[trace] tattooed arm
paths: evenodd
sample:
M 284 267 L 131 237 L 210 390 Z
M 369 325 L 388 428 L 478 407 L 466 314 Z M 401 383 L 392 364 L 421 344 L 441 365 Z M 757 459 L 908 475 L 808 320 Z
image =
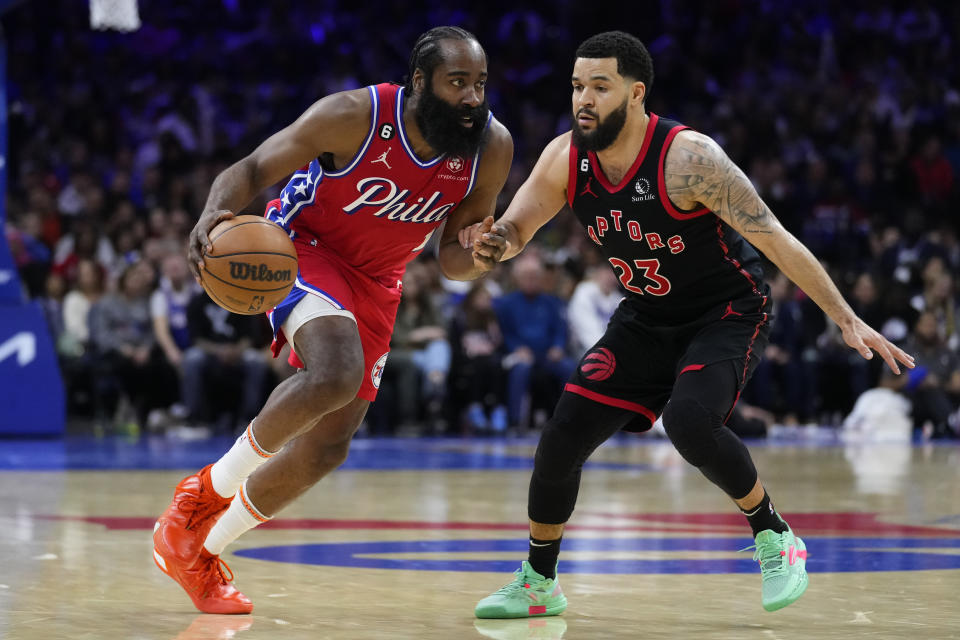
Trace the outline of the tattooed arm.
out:
M 770 259 L 777 267 L 803 290 L 841 328 L 845 342 L 867 359 L 872 358 L 872 349 L 878 352 L 894 373 L 899 373 L 898 361 L 912 368 L 913 358 L 891 343 L 856 316 L 821 265 L 809 250 L 784 228 L 760 197 L 747 177 L 712 139 L 697 132 L 685 130 L 677 134 L 667 153 L 664 168 L 667 195 L 678 208 L 686 210 L 706 206 Z

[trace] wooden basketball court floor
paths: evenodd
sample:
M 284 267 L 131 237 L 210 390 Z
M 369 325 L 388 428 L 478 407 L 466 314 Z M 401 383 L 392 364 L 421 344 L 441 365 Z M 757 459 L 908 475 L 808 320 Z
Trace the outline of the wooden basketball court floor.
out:
M 728 500 L 682 460 L 665 441 L 624 436 L 600 448 L 585 469 L 578 509 L 565 538 L 560 569 L 570 608 L 561 617 L 526 620 L 476 621 L 471 613 L 477 600 L 505 583 L 526 553 L 526 488 L 536 440 L 356 440 L 348 463 L 270 524 L 244 535 L 224 556 L 237 575 L 236 585 L 255 602 L 253 616 L 199 615 L 179 588 L 152 565 L 151 528 L 179 478 L 219 456 L 230 441 L 180 442 L 166 440 L 80 439 L 0 442 L 0 637 L 20 639 L 348 639 L 568 638 L 573 639 L 665 638 L 782 640 L 832 638 L 960 638 L 960 448 L 954 445 L 809 443 L 751 444 L 758 467 L 775 502 L 809 547 L 810 586 L 805 596 L 785 610 L 767 614 L 760 606 L 760 574 L 749 552 L 737 552 L 752 543 L 743 519 Z

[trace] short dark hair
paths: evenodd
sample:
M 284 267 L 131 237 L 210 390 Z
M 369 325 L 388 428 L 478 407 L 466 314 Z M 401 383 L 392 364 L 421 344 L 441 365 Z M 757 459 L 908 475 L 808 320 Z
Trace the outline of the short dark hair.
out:
M 480 44 L 476 37 L 470 32 L 462 28 L 454 26 L 441 26 L 432 28 L 421 35 L 417 40 L 410 54 L 408 68 L 408 74 L 404 80 L 405 86 L 408 93 L 412 92 L 413 86 L 413 76 L 417 68 L 422 70 L 429 79 L 436 67 L 443 61 L 439 42 L 446 39 L 459 40 L 471 40 Z
M 633 35 L 620 31 L 609 31 L 592 36 L 581 43 L 576 51 L 576 58 L 608 58 L 612 57 L 617 59 L 617 70 L 620 75 L 641 81 L 646 85 L 648 96 L 654 79 L 654 73 L 652 59 L 647 49 L 641 41 Z

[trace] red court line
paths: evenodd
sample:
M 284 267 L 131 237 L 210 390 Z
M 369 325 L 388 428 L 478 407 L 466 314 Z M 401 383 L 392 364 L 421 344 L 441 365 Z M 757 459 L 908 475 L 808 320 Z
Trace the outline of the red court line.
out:
M 783 514 L 791 526 L 806 535 L 837 535 L 871 537 L 915 537 L 952 538 L 960 535 L 960 530 L 920 526 L 903 525 L 878 521 L 879 513 L 830 512 Z M 675 533 L 719 533 L 726 534 L 742 532 L 746 526 L 744 517 L 736 513 L 637 513 L 633 514 L 590 512 L 581 512 L 582 516 L 629 521 L 642 521 L 642 524 L 602 525 L 570 524 L 569 531 L 646 532 Z M 404 521 L 364 519 L 287 519 L 279 518 L 260 525 L 266 528 L 292 530 L 430 530 L 527 531 L 527 523 Z M 154 527 L 155 517 L 117 517 L 93 516 L 38 515 L 36 519 L 84 522 L 103 526 L 109 530 L 149 530 Z

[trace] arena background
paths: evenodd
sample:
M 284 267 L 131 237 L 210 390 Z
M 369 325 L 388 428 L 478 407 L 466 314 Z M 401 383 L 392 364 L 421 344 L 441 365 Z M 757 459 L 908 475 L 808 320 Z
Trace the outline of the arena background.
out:
M 0 0 L 0 213 L 5 239 L 0 248 L 0 637 L 16 640 L 91 638 L 213 640 L 272 638 L 571 639 L 697 638 L 707 640 L 959 638 L 955 594 L 960 568 L 960 477 L 957 277 L 960 272 L 960 222 L 955 205 L 960 157 L 960 4 L 946 0 L 539 2 L 436 3 L 139 0 L 135 31 L 93 30 L 86 0 Z M 616 434 L 588 459 L 558 567 L 570 608 L 561 616 L 513 620 L 475 620 L 475 602 L 503 584 L 527 552 L 527 491 L 540 425 L 555 401 L 560 382 L 541 370 L 528 388 L 508 384 L 520 337 L 503 322 L 512 295 L 549 295 L 557 311 L 549 325 L 575 362 L 616 302 L 615 279 L 569 211 L 544 228 L 528 251 L 473 287 L 443 281 L 429 250 L 409 267 L 398 325 L 379 395 L 344 464 L 271 521 L 243 535 L 222 556 L 255 606 L 253 616 L 199 615 L 181 589 L 154 566 L 150 534 L 179 480 L 221 456 L 271 387 L 293 371 L 266 355 L 263 319 L 224 315 L 195 292 L 183 264 L 183 246 L 215 175 L 327 93 L 402 78 L 416 35 L 441 23 L 462 25 L 475 33 L 489 54 L 489 103 L 516 140 L 514 167 L 498 205 L 501 213 L 549 138 L 569 127 L 570 71 L 577 42 L 614 27 L 634 33 L 648 44 L 657 70 L 647 107 L 714 136 L 748 175 L 783 223 L 816 253 L 859 315 L 918 358 L 916 370 L 896 378 L 844 347 L 835 328 L 805 296 L 768 268 L 777 314 L 770 346 L 731 423 L 746 440 L 765 487 L 807 547 L 810 587 L 801 600 L 774 614 L 761 610 L 759 570 L 748 549 L 750 529 L 734 505 L 658 435 Z M 249 205 L 259 215 L 276 186 Z M 527 339 L 545 335 L 548 328 L 527 326 Z M 130 0 L 94 0 L 116 9 Z
M 0 299 L 5 309 L 0 346 L 5 411 L 0 433 L 156 433 L 195 438 L 232 432 L 246 417 L 237 408 L 237 385 L 206 388 L 203 408 L 185 407 L 180 387 L 184 367 L 146 331 L 141 338 L 153 354 L 145 366 L 150 385 L 134 384 L 89 331 L 78 314 L 117 293 L 119 276 L 136 264 L 148 282 L 140 303 L 164 286 L 166 257 L 180 252 L 215 175 L 329 92 L 405 77 L 408 52 L 419 33 L 437 24 L 459 24 L 475 32 L 489 55 L 488 100 L 515 138 L 515 162 L 498 208 L 502 211 L 549 139 L 569 127 L 569 73 L 576 44 L 591 33 L 618 27 L 638 35 L 652 51 L 656 74 L 647 109 L 680 120 L 714 137 L 746 172 L 778 217 L 820 258 L 859 314 L 919 357 L 920 370 L 900 381 L 882 379 L 879 362 L 867 363 L 843 346 L 835 327 L 799 292 L 768 269 L 778 302 L 773 345 L 743 400 L 752 436 L 798 425 L 839 426 L 862 394 L 880 385 L 912 400 L 914 437 L 948 437 L 956 434 L 960 387 L 956 277 L 960 269 L 956 177 L 960 164 L 960 97 L 957 61 L 960 9 L 949 1 L 644 2 L 614 13 L 580 2 L 425 4 L 316 2 L 141 2 L 136 31 L 92 30 L 86 2 L 8 2 L 2 21 L 7 66 L 6 245 L 0 253 Z M 443 281 L 429 252 L 411 268 L 412 295 L 387 368 L 381 400 L 372 410 L 363 434 L 466 434 L 534 429 L 551 407 L 557 380 L 538 380 L 504 420 L 512 389 L 499 388 L 473 399 L 469 390 L 477 382 L 456 338 L 465 287 Z M 568 211 L 539 233 L 531 253 L 545 266 L 544 274 L 512 273 L 514 264 L 501 265 L 485 286 L 496 299 L 531 277 L 565 303 L 599 258 Z M 409 334 L 418 322 L 440 328 L 450 348 L 452 364 L 417 364 L 429 343 Z M 263 325 L 245 327 L 246 346 L 259 350 L 263 395 L 290 370 L 265 357 Z M 65 304 L 84 260 L 92 260 L 103 277 L 102 292 L 82 293 L 87 305 Z M 576 359 L 584 349 L 571 331 L 568 356 Z M 258 215 L 276 187 L 247 208 Z

